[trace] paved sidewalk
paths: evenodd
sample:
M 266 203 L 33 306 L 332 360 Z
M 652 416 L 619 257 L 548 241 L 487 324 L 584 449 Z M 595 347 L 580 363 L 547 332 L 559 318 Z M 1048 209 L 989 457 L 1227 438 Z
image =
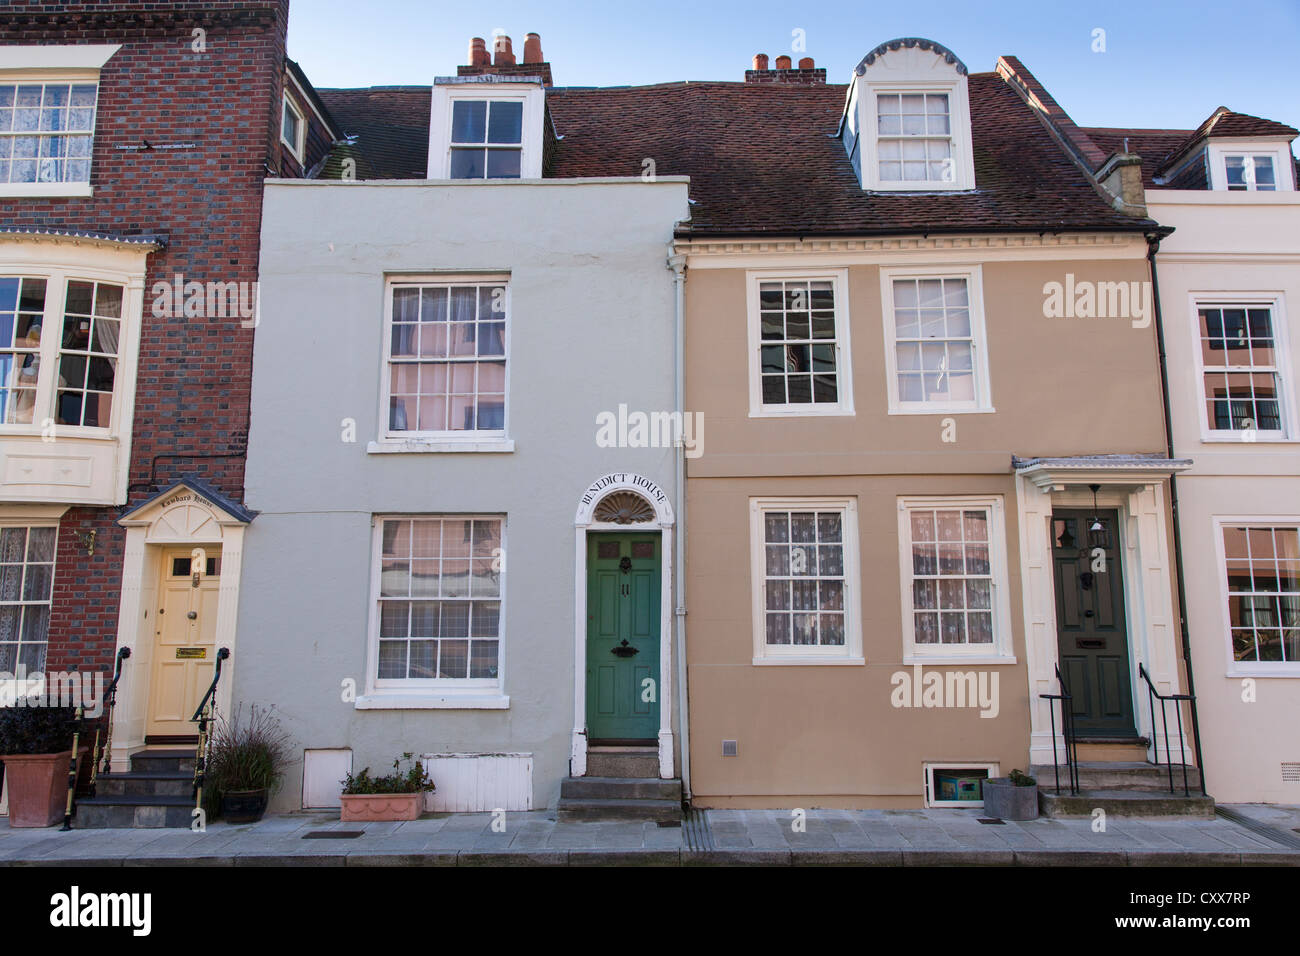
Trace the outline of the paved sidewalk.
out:
M 138 865 L 772 865 L 1229 865 L 1300 866 L 1300 842 L 1287 824 L 1300 826 L 1300 808 L 1232 807 L 1257 830 L 1222 816 L 1210 820 L 1109 818 L 1104 832 L 1094 832 L 1090 819 L 1041 819 L 1022 823 L 980 823 L 978 810 L 808 810 L 805 832 L 793 832 L 791 811 L 697 810 L 680 828 L 637 823 L 556 823 L 553 810 L 506 813 L 504 832 L 494 832 L 492 813 L 440 814 L 405 823 L 342 824 L 334 813 L 306 813 L 272 816 L 254 825 L 212 824 L 204 834 L 185 830 L 102 830 L 12 829 L 0 822 L 0 865 L 107 866 Z

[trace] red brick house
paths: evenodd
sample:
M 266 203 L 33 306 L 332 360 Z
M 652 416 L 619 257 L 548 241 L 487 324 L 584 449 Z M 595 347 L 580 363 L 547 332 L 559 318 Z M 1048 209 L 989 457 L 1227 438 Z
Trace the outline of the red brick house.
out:
M 119 2 L 52 3 L 10 0 L 0 56 L 0 672 L 112 671 L 116 648 L 135 646 L 122 689 L 132 700 L 131 743 L 190 734 L 189 713 L 209 678 L 215 643 L 238 598 L 238 560 L 222 542 L 251 517 L 242 508 L 263 179 L 310 176 L 337 137 L 333 120 L 285 49 L 289 0 L 209 0 L 163 4 Z M 204 551 L 198 577 L 191 577 L 189 557 Z M 191 585 L 192 596 L 168 587 L 169 579 Z

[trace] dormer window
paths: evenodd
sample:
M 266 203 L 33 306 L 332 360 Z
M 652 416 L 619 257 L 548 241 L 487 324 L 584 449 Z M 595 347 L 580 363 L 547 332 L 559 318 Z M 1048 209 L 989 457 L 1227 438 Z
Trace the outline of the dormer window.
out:
M 1211 189 L 1235 192 L 1263 192 L 1294 191 L 1296 187 L 1292 177 L 1293 167 L 1289 143 L 1227 139 L 1217 141 L 1210 139 L 1208 147 L 1208 162 Z
M 301 163 L 304 157 L 305 145 L 306 122 L 302 111 L 287 93 L 283 97 L 281 140 L 295 158 Z
M 877 95 L 877 111 L 878 127 L 877 148 L 879 176 L 882 183 L 915 182 L 953 182 L 952 147 L 949 95 L 945 93 L 890 93 Z
M 541 178 L 544 95 L 540 81 L 522 81 L 514 76 L 504 80 L 495 74 L 437 79 L 433 89 L 428 176 L 432 179 L 483 180 Z
M 849 89 L 840 134 L 863 189 L 884 192 L 905 192 L 947 190 L 967 190 L 975 188 L 966 67 L 949 50 L 929 40 L 910 38 L 891 41 L 870 52 L 857 67 Z
M 472 179 L 521 178 L 524 99 L 461 99 L 453 102 L 450 164 L 449 179 Z

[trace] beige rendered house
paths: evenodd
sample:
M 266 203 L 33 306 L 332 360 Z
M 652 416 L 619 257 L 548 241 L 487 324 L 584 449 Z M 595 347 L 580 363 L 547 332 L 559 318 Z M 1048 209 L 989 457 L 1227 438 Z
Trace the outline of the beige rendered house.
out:
M 674 243 L 686 275 L 686 405 L 707 421 L 707 444 L 687 470 L 689 786 L 695 804 L 708 807 L 860 807 L 979 806 L 980 778 L 1051 764 L 1064 753 L 1060 710 L 1045 695 L 1069 686 L 1081 761 L 1143 761 L 1166 741 L 1152 719 L 1143 669 L 1161 695 L 1183 691 L 1168 489 L 1169 476 L 1190 464 L 1167 454 L 1147 253 L 1158 226 L 1145 214 L 1132 158 L 1101 156 L 1110 169 L 1082 169 L 1044 114 L 1044 92 L 1018 61 L 1004 57 L 996 72 L 970 74 L 955 54 L 933 41 L 904 38 L 869 51 L 842 86 L 810 68 L 768 71 L 759 57 L 745 84 L 712 84 L 672 120 L 681 141 L 711 143 L 712 161 L 693 169 L 661 162 L 659 169 L 692 176 L 693 216 Z

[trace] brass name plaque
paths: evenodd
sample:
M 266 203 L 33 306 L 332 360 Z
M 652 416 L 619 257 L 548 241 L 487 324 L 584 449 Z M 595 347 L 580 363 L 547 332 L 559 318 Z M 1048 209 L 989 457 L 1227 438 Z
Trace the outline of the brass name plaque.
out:
M 206 659 L 207 651 L 207 647 L 181 647 L 176 649 L 175 656 L 178 659 Z

